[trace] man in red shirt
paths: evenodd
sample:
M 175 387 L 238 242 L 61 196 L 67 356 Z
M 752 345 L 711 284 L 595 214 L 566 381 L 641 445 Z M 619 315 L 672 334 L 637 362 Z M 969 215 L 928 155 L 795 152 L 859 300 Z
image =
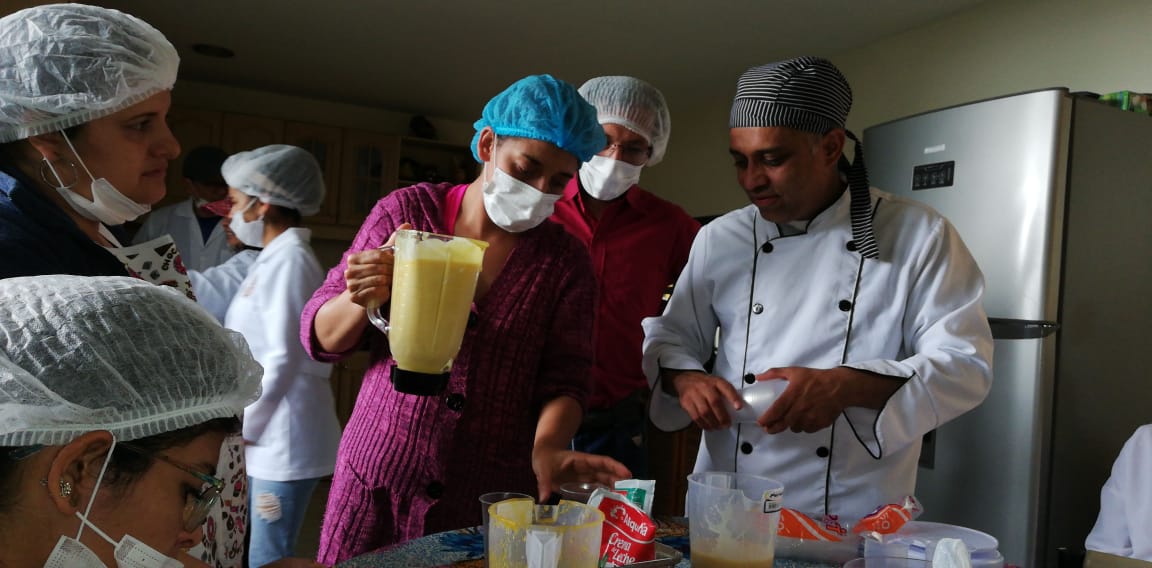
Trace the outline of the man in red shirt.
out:
M 660 314 L 661 298 L 668 285 L 674 283 L 687 260 L 691 244 L 700 224 L 679 207 L 636 186 L 643 168 L 657 164 L 663 159 L 670 132 L 670 116 L 662 93 L 648 83 L 632 77 L 608 76 L 591 79 L 578 90 L 595 107 L 609 142 L 605 149 L 582 166 L 578 176 L 570 182 L 552 217 L 589 248 L 598 280 L 598 301 L 595 326 L 594 389 L 580 430 L 574 440 L 574 449 L 610 456 L 625 464 L 637 479 L 647 476 L 646 447 L 644 443 L 648 387 L 641 365 L 643 335 L 641 319 Z

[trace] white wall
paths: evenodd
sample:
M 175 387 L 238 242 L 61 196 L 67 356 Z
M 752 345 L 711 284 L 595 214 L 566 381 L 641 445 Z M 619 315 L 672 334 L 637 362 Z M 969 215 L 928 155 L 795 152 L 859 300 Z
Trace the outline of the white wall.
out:
M 853 86 L 855 102 L 847 126 L 858 134 L 867 126 L 916 113 L 973 100 L 1052 86 L 1103 93 L 1124 89 L 1152 93 L 1152 2 L 1145 0 L 991 0 L 939 22 L 847 52 L 825 54 L 841 68 Z M 697 215 L 723 212 L 746 204 L 727 154 L 727 114 L 737 77 L 730 84 L 716 86 L 717 97 L 709 100 L 678 101 L 675 93 L 667 93 L 674 121 L 667 161 L 645 173 L 641 183 Z

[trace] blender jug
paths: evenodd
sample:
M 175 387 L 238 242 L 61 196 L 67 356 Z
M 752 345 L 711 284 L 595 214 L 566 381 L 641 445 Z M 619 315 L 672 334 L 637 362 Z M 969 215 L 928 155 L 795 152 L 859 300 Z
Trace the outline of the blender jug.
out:
M 775 545 L 784 486 L 776 480 L 750 474 L 726 472 L 700 472 L 688 475 L 689 485 L 687 501 L 692 566 L 699 568 L 725 568 L 739 566 L 772 566 L 775 555 Z
M 410 394 L 429 396 L 442 392 L 447 385 L 453 360 L 460 348 L 465 331 L 485 250 L 489 243 L 460 237 L 448 236 L 413 230 L 402 230 L 397 233 L 394 248 L 395 259 L 388 321 L 381 316 L 379 307 L 367 309 L 369 321 L 387 335 L 393 362 L 390 379 L 397 391 Z

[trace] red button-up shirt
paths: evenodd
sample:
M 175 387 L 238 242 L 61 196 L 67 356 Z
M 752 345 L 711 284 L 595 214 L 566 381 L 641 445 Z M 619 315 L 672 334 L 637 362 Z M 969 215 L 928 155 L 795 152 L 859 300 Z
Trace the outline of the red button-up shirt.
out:
M 570 182 L 551 219 L 561 224 L 589 248 L 598 282 L 598 301 L 595 328 L 595 360 L 593 368 L 593 390 L 588 407 L 593 410 L 612 406 L 636 390 L 649 388 L 641 367 L 643 334 L 641 319 L 659 314 L 662 296 L 668 284 L 673 284 L 687 261 L 692 242 L 701 225 L 680 207 L 635 186 L 607 206 L 599 219 L 592 218 L 585 208 L 577 177 Z

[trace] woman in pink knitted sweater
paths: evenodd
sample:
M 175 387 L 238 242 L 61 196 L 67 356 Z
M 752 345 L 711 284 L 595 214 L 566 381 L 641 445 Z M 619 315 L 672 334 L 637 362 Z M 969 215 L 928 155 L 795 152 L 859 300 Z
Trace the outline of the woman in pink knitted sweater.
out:
M 608 483 L 630 475 L 626 468 L 612 459 L 568 450 L 589 391 L 595 280 L 586 248 L 547 218 L 581 163 L 604 147 L 605 139 L 594 109 L 568 84 L 543 74 L 519 80 L 487 103 L 472 143 L 474 156 L 485 165 L 480 176 L 469 185 L 423 184 L 394 191 L 375 205 L 346 255 L 306 306 L 302 318 L 302 340 L 314 359 L 335 362 L 366 343 L 374 358 L 341 442 L 321 538 L 319 561 L 333 564 L 378 547 L 436 532 L 481 523 L 477 497 L 489 491 L 520 491 L 546 498 L 561 482 L 578 479 Z M 386 337 L 367 322 L 365 306 L 386 305 L 390 297 L 392 255 L 379 249 L 400 228 L 409 228 L 488 241 L 470 322 L 444 392 L 434 397 L 399 393 L 390 382 L 391 360 Z

